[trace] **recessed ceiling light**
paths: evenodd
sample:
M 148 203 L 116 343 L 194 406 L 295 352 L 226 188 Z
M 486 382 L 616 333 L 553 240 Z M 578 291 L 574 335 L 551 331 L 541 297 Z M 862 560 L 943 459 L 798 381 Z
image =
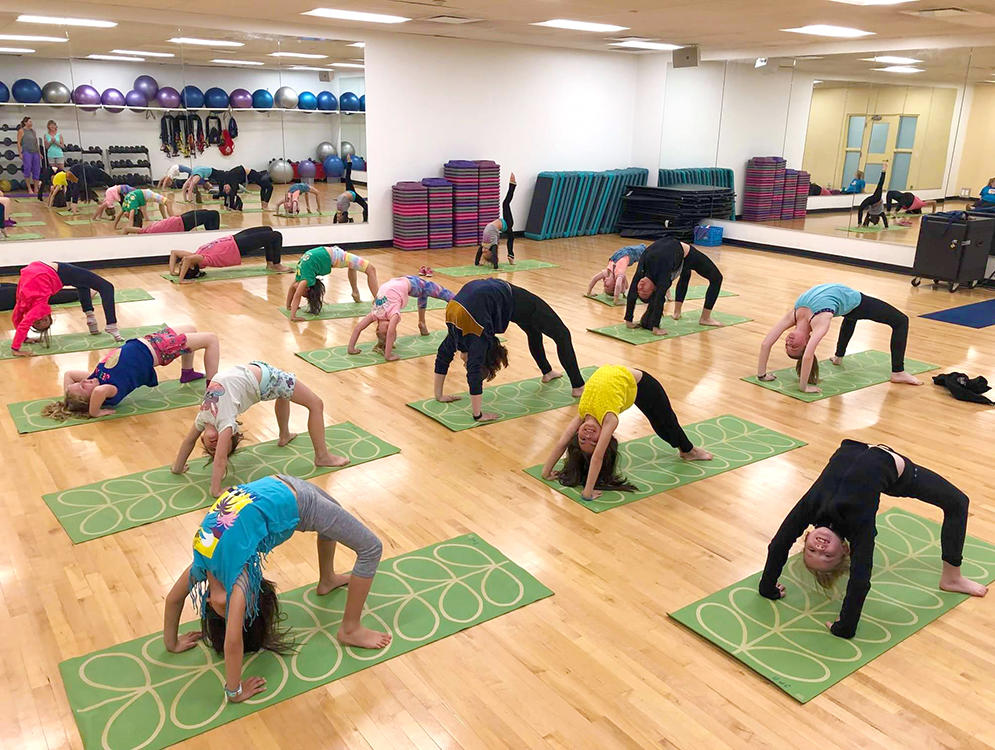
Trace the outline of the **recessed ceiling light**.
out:
M 88 59 L 116 61 L 145 62 L 145 58 L 133 56 L 110 55 L 96 54 L 91 54 L 87 55 Z
M 800 56 L 796 59 L 801 60 L 820 60 L 825 58 L 822 56 L 810 55 L 808 56 Z
M 814 80 L 813 81 L 813 85 L 823 83 L 823 81 L 818 79 Z
M 299 71 L 315 71 L 328 72 L 327 68 L 316 67 L 312 66 L 295 65 L 289 67 L 288 70 Z
M 99 28 L 112 28 L 118 26 L 117 22 L 101 20 L 80 18 L 62 17 L 55 17 L 32 15 L 19 15 L 16 20 L 19 22 L 45 24 L 88 27 Z
M 172 53 L 156 52 L 120 49 L 114 49 L 110 52 L 117 54 L 132 55 L 148 57 L 171 58 L 176 56 Z
M 914 1 L 915 0 L 832 0 L 832 1 L 846 4 L 864 6 L 885 6 L 902 4 Z
M 348 45 L 346 45 L 352 47 L 365 48 L 366 44 L 365 42 L 355 42 Z
M 250 61 L 230 59 L 212 59 L 210 62 L 221 64 L 255 66 L 262 66 L 264 63 L 257 61 Z
M 569 19 L 553 19 L 542 22 L 532 23 L 532 25 L 563 29 L 603 33 L 611 33 L 626 30 L 630 27 L 573 20 Z
M 628 40 L 621 42 L 613 42 L 608 46 L 630 49 L 657 50 L 658 51 L 670 51 L 680 49 L 680 45 L 666 43 L 632 40 Z
M 357 68 L 361 69 L 365 67 L 365 64 L 353 63 L 338 62 L 336 63 L 332 63 L 330 67 L 347 68 Z
M 25 48 L 7 47 L 0 47 L 0 54 L 28 54 L 36 52 L 34 49 Z
M 179 37 L 174 37 L 167 40 L 169 42 L 179 44 L 197 45 L 204 46 L 239 47 L 245 46 L 242 42 L 238 42 L 225 40 L 217 40 L 197 38 Z
M 920 59 L 906 57 L 885 55 L 883 56 L 877 56 L 870 58 L 861 58 L 862 61 L 867 61 L 884 64 L 905 65 L 909 65 L 924 62 Z
M 893 66 L 889 66 L 881 68 L 874 68 L 873 70 L 877 71 L 894 73 L 911 74 L 925 72 L 924 69 L 911 66 L 906 66 L 897 65 Z
M 63 43 L 68 42 L 68 38 L 62 37 L 43 36 L 31 35 L 5 34 L 0 34 L 0 40 L 9 41 L 40 42 Z
M 794 33 L 839 38 L 855 38 L 873 35 L 875 33 L 854 28 L 823 24 L 813 24 L 795 28 L 781 29 L 781 31 Z
M 407 17 L 383 14 L 362 12 L 329 8 L 319 7 L 301 14 L 319 17 L 350 21 L 391 24 L 403 23 L 412 20 Z
M 274 52 L 269 54 L 269 56 L 278 57 L 284 57 L 306 59 L 323 59 L 327 58 L 327 55 L 319 54 L 301 53 L 293 52 Z

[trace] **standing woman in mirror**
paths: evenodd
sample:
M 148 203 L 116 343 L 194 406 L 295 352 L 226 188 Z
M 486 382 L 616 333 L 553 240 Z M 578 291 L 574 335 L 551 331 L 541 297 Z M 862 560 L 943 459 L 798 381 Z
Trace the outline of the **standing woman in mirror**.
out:
M 362 208 L 364 223 L 368 221 L 368 203 L 358 192 L 352 180 L 352 154 L 345 156 L 345 191 L 337 198 L 335 215 L 332 223 L 349 223 L 353 221 L 348 216 L 350 205 L 354 202 Z
M 37 193 L 40 186 L 39 182 L 41 173 L 41 156 L 38 139 L 33 128 L 33 122 L 31 116 L 25 116 L 17 128 L 17 142 L 18 152 L 22 162 L 22 169 L 27 185 L 27 191 L 31 194 Z
M 312 315 L 318 315 L 321 311 L 326 286 L 319 277 L 328 275 L 333 268 L 348 268 L 348 277 L 351 288 L 353 300 L 357 303 L 361 300 L 357 282 L 359 272 L 365 273 L 372 296 L 376 299 L 379 286 L 376 269 L 368 260 L 343 250 L 337 246 L 313 248 L 305 253 L 298 261 L 294 283 L 288 288 L 286 306 L 290 314 L 290 321 L 301 321 L 297 314 L 302 298 L 307 300 L 308 312 Z
M 46 154 L 50 165 L 58 168 L 63 169 L 65 165 L 64 149 L 65 145 L 62 135 L 58 131 L 58 124 L 53 120 L 49 120 L 47 124 L 47 131 L 44 136 L 44 143 L 46 147 Z

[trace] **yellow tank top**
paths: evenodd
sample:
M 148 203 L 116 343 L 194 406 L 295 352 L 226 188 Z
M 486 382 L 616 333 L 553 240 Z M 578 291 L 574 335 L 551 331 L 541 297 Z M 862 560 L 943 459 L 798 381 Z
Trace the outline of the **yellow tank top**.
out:
M 603 423 L 605 414 L 611 412 L 619 415 L 634 404 L 637 388 L 637 384 L 630 370 L 624 366 L 614 365 L 605 365 L 597 369 L 587 381 L 578 405 L 578 412 L 582 418 L 590 414 L 600 423 Z

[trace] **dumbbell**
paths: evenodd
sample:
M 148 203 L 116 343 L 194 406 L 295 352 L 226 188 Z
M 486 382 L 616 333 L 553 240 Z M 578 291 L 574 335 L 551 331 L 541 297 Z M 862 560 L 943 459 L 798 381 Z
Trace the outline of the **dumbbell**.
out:
M 17 165 L 13 164 L 9 164 L 6 168 L 7 173 L 11 175 L 16 174 L 20 169 Z
M 11 149 L 8 149 L 7 151 L 3 153 L 4 157 L 9 160 L 13 160 L 16 156 L 16 152 Z
M 14 144 L 15 142 L 14 140 L 9 137 L 4 137 L 2 141 L 2 145 L 6 146 L 10 146 Z

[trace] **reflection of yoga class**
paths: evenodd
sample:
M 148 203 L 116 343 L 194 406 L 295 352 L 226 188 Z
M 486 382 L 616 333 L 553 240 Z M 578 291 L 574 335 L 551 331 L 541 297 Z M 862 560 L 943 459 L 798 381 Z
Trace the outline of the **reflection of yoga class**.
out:
M 652 12 L 563 2 L 552 21 L 535 9 L 474 6 L 472 19 L 416 7 L 346 9 L 254 6 L 178 29 L 163 9 L 126 10 L 85 0 L 77 18 L 10 15 L 0 68 L 0 357 L 6 490 L 0 503 L 0 634 L 6 644 L 4 745 L 147 750 L 209 742 L 275 747 L 798 747 L 987 747 L 995 545 L 991 479 L 995 311 L 995 144 L 989 132 L 995 50 L 942 20 L 872 3 L 830 2 L 822 17 L 799 5 L 788 21 L 735 23 L 695 5 L 673 16 L 664 39 Z M 611 92 L 611 106 L 591 108 L 590 91 Z M 527 107 L 494 106 L 499 90 Z

